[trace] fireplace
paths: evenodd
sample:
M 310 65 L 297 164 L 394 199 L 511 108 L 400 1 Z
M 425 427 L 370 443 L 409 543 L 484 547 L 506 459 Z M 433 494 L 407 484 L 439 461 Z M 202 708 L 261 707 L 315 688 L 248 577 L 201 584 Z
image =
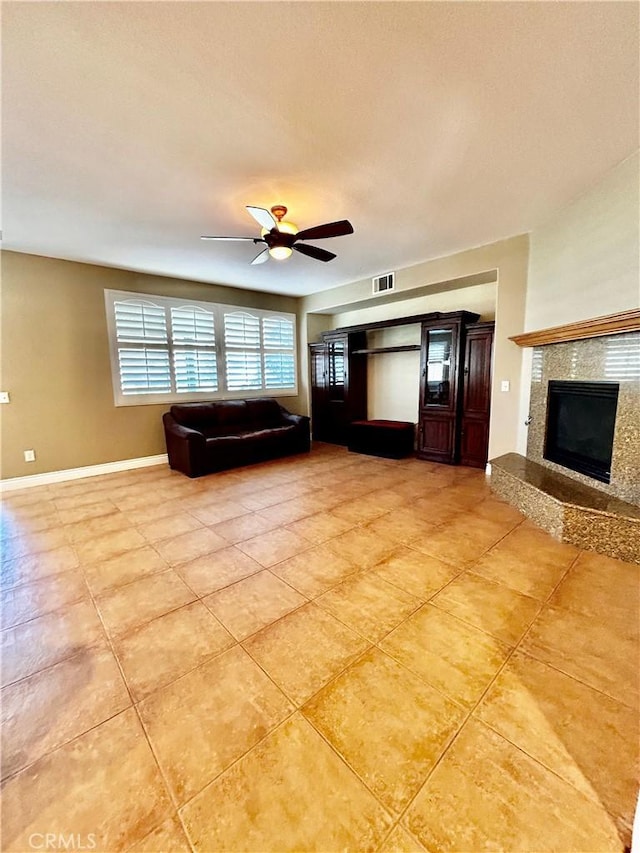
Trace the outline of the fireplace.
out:
M 546 431 L 543 457 L 548 460 L 605 483 L 611 483 L 611 465 L 619 387 L 618 383 L 563 381 L 549 380 Z

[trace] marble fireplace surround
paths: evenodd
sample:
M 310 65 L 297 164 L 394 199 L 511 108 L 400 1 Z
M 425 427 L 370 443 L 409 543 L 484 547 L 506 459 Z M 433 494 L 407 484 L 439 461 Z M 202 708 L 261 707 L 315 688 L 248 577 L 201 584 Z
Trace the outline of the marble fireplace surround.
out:
M 513 504 L 556 537 L 581 547 L 640 562 L 640 311 L 630 311 L 623 314 L 517 336 L 512 340 L 521 345 L 533 347 L 530 417 L 526 459 L 516 454 L 508 454 L 491 461 L 491 486 L 499 495 Z M 596 381 L 618 382 L 619 386 L 610 483 L 605 484 L 543 458 L 549 380 Z

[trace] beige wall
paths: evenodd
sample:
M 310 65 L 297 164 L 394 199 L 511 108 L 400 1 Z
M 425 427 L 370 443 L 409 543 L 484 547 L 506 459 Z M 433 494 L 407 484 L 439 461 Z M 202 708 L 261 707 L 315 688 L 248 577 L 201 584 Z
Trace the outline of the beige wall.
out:
M 375 300 L 377 319 L 396 318 L 422 312 L 414 309 L 419 299 L 438 297 L 430 302 L 422 303 L 433 307 L 424 310 L 455 310 L 468 307 L 477 294 L 473 295 L 472 288 L 493 283 L 496 327 L 489 454 L 490 458 L 515 450 L 518 446 L 522 350 L 508 338 L 523 331 L 526 293 L 529 242 L 528 235 L 520 235 L 509 239 L 396 271 L 396 291 L 389 302 L 385 297 Z M 317 293 L 302 299 L 302 311 L 339 314 L 340 326 L 346 317 L 351 325 L 371 320 L 371 279 L 367 278 L 344 286 Z M 397 375 L 415 368 L 414 362 L 398 362 L 399 368 L 383 367 L 384 371 L 395 371 Z M 414 394 L 413 385 L 402 402 L 403 412 Z M 510 380 L 510 391 L 506 393 L 500 391 L 500 380 Z M 384 411 L 391 417 L 392 400 L 387 396 Z M 378 359 L 395 356 L 377 356 L 369 371 L 377 370 Z M 374 378 L 374 395 L 379 392 Z M 489 298 L 487 290 L 480 299 Z M 400 417 L 396 411 L 392 417 Z
M 397 271 L 397 290 L 392 301 L 371 303 L 371 284 L 369 279 L 312 295 L 301 300 L 239 289 L 144 275 L 114 269 L 9 252 L 2 252 L 2 389 L 11 392 L 11 404 L 2 406 L 2 479 L 164 453 L 165 449 L 160 417 L 167 404 L 115 408 L 113 401 L 103 290 L 116 289 L 222 302 L 297 313 L 300 350 L 299 398 L 284 398 L 281 402 L 293 411 L 308 413 L 308 376 L 307 343 L 317 338 L 321 330 L 352 322 L 365 322 L 376 317 L 396 317 L 429 311 L 468 308 L 489 319 L 494 301 L 497 328 L 490 450 L 491 457 L 515 449 L 522 351 L 507 339 L 523 330 L 528 246 L 526 235 Z M 415 390 L 396 387 L 396 375 L 417 377 L 415 354 L 410 353 L 392 366 L 390 361 L 374 374 L 378 360 L 370 362 L 373 410 L 387 416 L 415 419 L 408 411 Z M 36 463 L 23 462 L 24 449 L 36 449 Z M 500 378 L 512 381 L 508 395 L 497 391 Z
M 525 325 L 527 332 L 640 307 L 640 157 L 637 152 L 607 174 L 599 184 L 559 212 L 551 220 L 531 234 Z
M 525 330 L 532 331 L 632 309 L 640 307 L 640 154 L 636 152 L 608 173 L 597 185 L 560 211 L 551 220 L 531 233 L 525 323 Z M 523 424 L 529 413 L 532 349 L 525 349 L 521 385 L 519 453 L 526 454 L 527 429 Z
M 145 275 L 114 269 L 4 251 L 1 258 L 2 356 L 1 389 L 11 392 L 11 403 L 0 407 L 2 438 L 2 479 L 165 453 L 161 417 L 168 404 L 122 407 L 114 406 L 103 291 L 107 288 L 228 303 L 295 313 L 299 300 L 246 290 Z M 288 396 L 280 401 L 293 411 L 303 411 L 302 399 Z M 24 463 L 23 450 L 36 450 L 36 463 Z

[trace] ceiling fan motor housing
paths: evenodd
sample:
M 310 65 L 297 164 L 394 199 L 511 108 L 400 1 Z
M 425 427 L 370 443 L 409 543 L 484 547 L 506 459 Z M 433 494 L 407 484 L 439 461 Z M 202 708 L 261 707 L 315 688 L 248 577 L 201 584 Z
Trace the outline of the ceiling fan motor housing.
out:
M 275 228 L 264 234 L 262 239 L 264 240 L 269 248 L 276 246 L 283 246 L 291 248 L 298 235 L 280 231 Z

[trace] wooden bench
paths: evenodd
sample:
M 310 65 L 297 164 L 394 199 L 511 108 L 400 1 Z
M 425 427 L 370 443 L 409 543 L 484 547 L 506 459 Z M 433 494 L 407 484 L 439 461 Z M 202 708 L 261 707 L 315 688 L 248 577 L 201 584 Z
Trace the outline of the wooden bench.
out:
M 414 423 L 389 420 L 361 420 L 350 423 L 348 447 L 349 451 L 388 458 L 398 459 L 411 455 L 414 451 L 414 437 L 415 427 Z

